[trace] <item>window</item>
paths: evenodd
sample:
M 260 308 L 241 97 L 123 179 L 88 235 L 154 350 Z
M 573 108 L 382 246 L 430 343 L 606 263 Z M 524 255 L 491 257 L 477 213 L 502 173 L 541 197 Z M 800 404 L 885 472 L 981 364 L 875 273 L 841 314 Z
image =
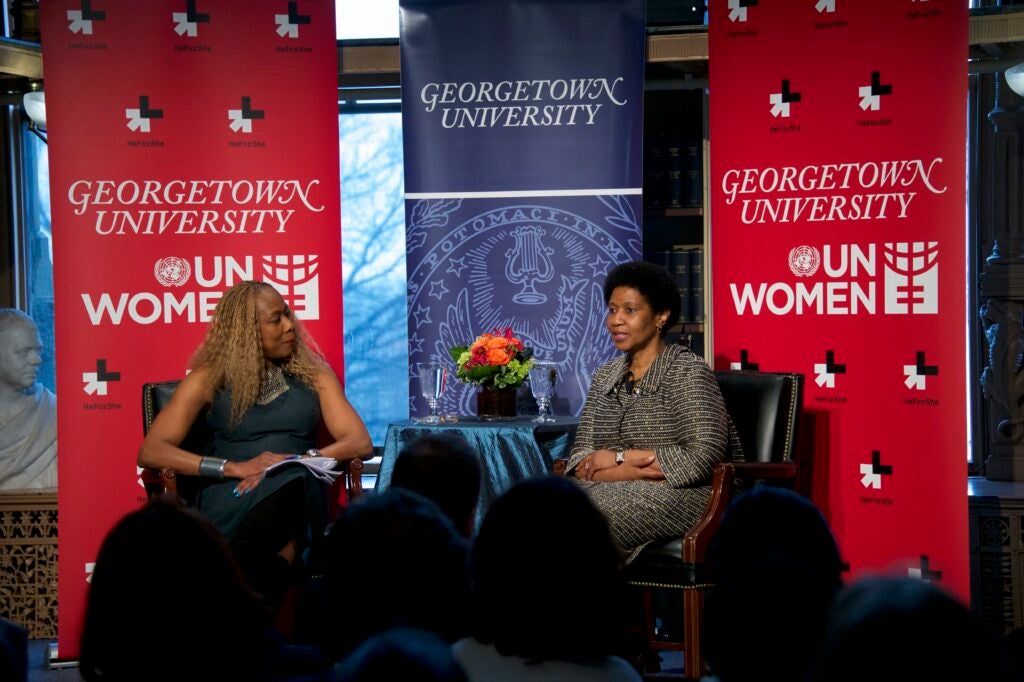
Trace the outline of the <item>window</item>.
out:
M 54 332 L 54 296 L 51 222 L 49 192 L 49 174 L 47 148 L 43 141 L 30 133 L 26 124 L 22 129 L 22 151 L 24 223 L 23 246 L 21 252 L 24 256 L 24 281 L 26 285 L 28 312 L 37 325 L 44 349 L 43 363 L 39 370 L 38 381 L 55 393 Z
M 342 213 L 342 254 L 344 319 L 345 387 L 347 398 L 366 423 L 375 444 L 382 445 L 389 421 L 407 418 L 409 414 L 404 195 L 401 117 L 399 113 L 354 113 L 339 115 Z
M 345 39 L 397 38 L 399 34 L 399 13 L 398 0 L 335 0 L 336 10 L 336 38 L 340 40 Z

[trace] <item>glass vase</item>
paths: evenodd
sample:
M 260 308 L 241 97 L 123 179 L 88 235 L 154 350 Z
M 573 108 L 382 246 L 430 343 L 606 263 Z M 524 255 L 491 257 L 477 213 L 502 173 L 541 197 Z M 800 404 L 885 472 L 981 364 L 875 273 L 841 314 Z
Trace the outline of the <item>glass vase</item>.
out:
M 477 415 L 482 419 L 508 418 L 516 416 L 516 409 L 517 389 L 510 388 L 483 387 L 477 394 Z

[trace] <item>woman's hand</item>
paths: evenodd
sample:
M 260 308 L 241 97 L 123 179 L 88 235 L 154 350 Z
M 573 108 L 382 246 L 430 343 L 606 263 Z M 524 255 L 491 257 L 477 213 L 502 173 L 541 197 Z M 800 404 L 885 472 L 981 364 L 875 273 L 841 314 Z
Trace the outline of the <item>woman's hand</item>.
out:
M 264 478 L 264 473 L 260 473 L 258 474 L 253 474 L 244 478 L 235 485 L 234 494 L 237 498 L 256 488 Z
M 241 478 L 234 490 L 235 496 L 241 496 L 256 488 L 263 479 L 266 471 L 269 467 L 282 461 L 295 458 L 295 455 L 286 455 L 266 451 L 248 460 L 236 462 L 230 460 L 225 467 L 225 478 Z
M 594 473 L 590 480 L 604 482 L 634 480 L 664 480 L 665 476 L 657 462 L 654 454 L 630 460 L 611 468 L 602 469 Z
M 605 469 L 617 467 L 615 460 L 615 453 L 607 449 L 601 449 L 593 452 L 578 463 L 575 469 L 575 473 L 578 478 L 585 480 L 594 480 L 593 476 L 597 472 Z
M 634 480 L 638 479 L 661 480 L 665 477 L 653 451 L 632 449 L 625 451 L 625 461 L 621 464 L 617 464 L 615 460 L 615 453 L 608 448 L 595 451 L 586 457 L 577 464 L 575 471 L 577 478 L 590 481 Z

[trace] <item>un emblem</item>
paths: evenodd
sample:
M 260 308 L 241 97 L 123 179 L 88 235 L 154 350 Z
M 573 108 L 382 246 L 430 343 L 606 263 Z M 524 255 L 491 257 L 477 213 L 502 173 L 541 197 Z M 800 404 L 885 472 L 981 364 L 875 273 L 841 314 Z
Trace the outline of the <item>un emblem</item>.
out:
M 788 259 L 791 272 L 798 277 L 808 277 L 814 275 L 817 271 L 820 265 L 820 253 L 817 248 L 805 245 L 795 247 L 790 251 Z
M 162 285 L 166 287 L 180 287 L 187 283 L 191 275 L 191 267 L 186 260 L 178 257 L 165 257 L 157 260 L 154 266 L 154 275 L 157 281 Z

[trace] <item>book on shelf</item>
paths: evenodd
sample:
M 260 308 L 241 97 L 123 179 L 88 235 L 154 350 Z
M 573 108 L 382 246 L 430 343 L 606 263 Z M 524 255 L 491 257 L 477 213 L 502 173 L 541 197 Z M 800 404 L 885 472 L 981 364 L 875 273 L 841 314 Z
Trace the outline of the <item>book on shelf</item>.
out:
M 701 247 L 689 249 L 687 253 L 689 257 L 690 297 L 690 309 L 691 321 L 698 322 L 703 322 L 705 318 L 704 275 L 704 249 Z
M 704 249 L 702 244 L 676 244 L 671 251 L 647 251 L 642 255 L 645 261 L 664 267 L 673 278 L 680 297 L 680 323 L 704 322 L 704 286 L 703 269 Z
M 703 206 L 703 171 L 702 144 L 700 140 L 688 140 L 683 149 L 685 155 L 683 161 L 684 177 L 680 178 L 683 185 L 682 193 L 684 207 L 695 208 Z
M 645 261 L 665 268 L 671 272 L 671 265 L 670 258 L 671 252 L 665 251 L 645 251 L 643 254 L 643 260 Z
M 647 138 L 645 142 L 644 176 L 643 197 L 645 209 L 665 209 L 664 199 L 666 192 L 666 184 L 664 148 L 664 142 L 662 136 L 654 135 Z
M 664 199 L 666 208 L 684 208 L 683 188 L 684 162 L 683 152 L 684 146 L 681 140 L 675 139 L 670 139 L 665 146 L 664 153 L 666 168 L 666 177 L 667 191 Z
M 673 250 L 670 254 L 670 271 L 673 276 L 679 294 L 681 307 L 679 321 L 686 322 L 690 320 L 691 313 L 690 290 L 689 253 L 683 250 Z

